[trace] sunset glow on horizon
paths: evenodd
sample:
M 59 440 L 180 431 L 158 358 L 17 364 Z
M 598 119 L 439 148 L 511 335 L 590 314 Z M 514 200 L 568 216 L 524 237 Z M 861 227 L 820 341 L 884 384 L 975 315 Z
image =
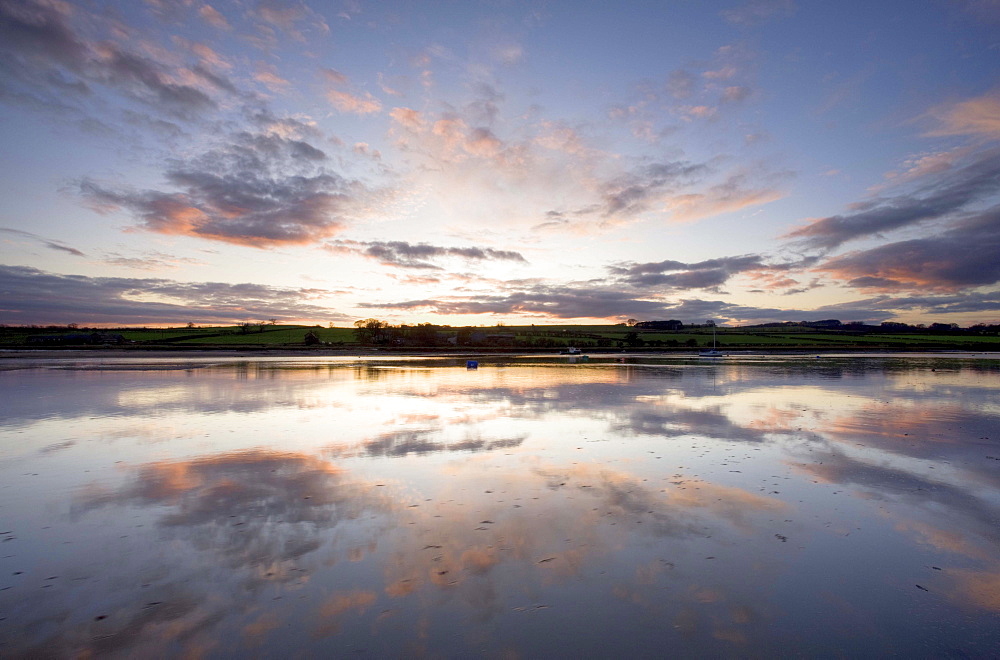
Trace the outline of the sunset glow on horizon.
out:
M 250 319 L 346 326 L 361 318 L 458 325 L 607 323 L 661 319 L 727 324 L 813 320 L 971 324 L 1000 322 L 1000 3 L 991 0 L 848 2 L 765 0 L 643 3 L 545 2 L 403 2 L 235 0 L 0 0 L 0 324 L 230 324 Z

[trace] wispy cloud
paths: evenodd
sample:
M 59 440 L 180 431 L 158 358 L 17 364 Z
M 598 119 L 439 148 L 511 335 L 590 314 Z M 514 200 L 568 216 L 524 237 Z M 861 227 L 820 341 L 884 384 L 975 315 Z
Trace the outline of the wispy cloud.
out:
M 613 266 L 609 270 L 629 284 L 638 287 L 660 287 L 672 289 L 686 289 L 713 288 L 725 283 L 731 276 L 737 273 L 765 268 L 764 259 L 759 255 L 743 255 L 741 256 L 707 260 L 702 262 L 690 263 L 668 260 L 659 262 Z
M 155 271 L 153 270 L 172 269 L 195 265 L 205 265 L 205 261 L 186 257 L 180 257 L 156 251 L 149 251 L 139 256 L 127 256 L 113 252 L 106 254 L 102 260 L 106 264 L 130 269 Z
M 1000 191 L 1000 149 L 995 148 L 974 153 L 962 166 L 931 173 L 921 179 L 916 190 L 891 197 L 884 197 L 854 204 L 854 212 L 819 219 L 789 233 L 785 237 L 794 239 L 811 248 L 831 249 L 851 240 L 875 235 L 932 220 L 945 219 L 973 204 L 984 200 Z
M 965 135 L 986 137 L 1000 140 L 1000 92 L 994 92 L 989 94 L 959 102 L 939 106 L 931 110 L 930 115 L 939 121 L 939 126 L 927 133 L 932 136 Z
M 336 252 L 355 254 L 376 260 L 383 265 L 403 268 L 441 270 L 442 266 L 437 265 L 433 261 L 444 258 L 458 258 L 470 261 L 508 261 L 528 263 L 519 252 L 477 247 L 443 247 L 423 243 L 413 244 L 402 241 L 377 241 L 369 242 L 338 240 L 325 244 L 326 249 Z
M 26 231 L 0 227 L 0 231 L 12 235 L 27 239 L 41 244 L 50 249 L 63 252 L 80 257 L 86 257 L 86 254 L 79 250 L 60 241 L 51 240 Z
M 368 92 L 357 93 L 350 90 L 348 80 L 344 74 L 332 69 L 322 69 L 324 79 L 330 87 L 326 93 L 326 97 L 334 107 L 343 112 L 361 115 L 365 115 L 379 112 L 382 108 L 382 103 Z

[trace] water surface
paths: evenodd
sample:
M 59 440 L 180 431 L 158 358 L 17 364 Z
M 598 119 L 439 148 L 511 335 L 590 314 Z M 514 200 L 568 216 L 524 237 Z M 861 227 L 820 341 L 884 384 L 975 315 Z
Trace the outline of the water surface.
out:
M 0 656 L 290 656 L 577 657 L 624 656 L 996 656 L 1000 648 L 1000 360 L 917 356 L 800 358 L 486 358 L 472 371 L 462 359 L 8 360 L 0 376 Z

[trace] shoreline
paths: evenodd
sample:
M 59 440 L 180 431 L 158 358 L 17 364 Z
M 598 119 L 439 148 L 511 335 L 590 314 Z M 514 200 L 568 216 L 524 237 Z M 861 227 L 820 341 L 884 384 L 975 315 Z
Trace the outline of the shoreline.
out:
M 0 362 L 7 361 L 68 359 L 171 359 L 219 358 L 223 359 L 292 358 L 304 357 L 325 358 L 430 358 L 434 357 L 469 358 L 510 357 L 515 356 L 577 358 L 585 356 L 602 357 L 678 357 L 699 358 L 697 351 L 688 350 L 605 350 L 585 351 L 580 355 L 564 355 L 550 349 L 541 350 L 500 348 L 457 349 L 383 349 L 361 348 L 356 350 L 295 348 L 206 348 L 202 349 L 182 348 L 96 348 L 40 349 L 0 349 Z M 801 356 L 920 356 L 1000 358 L 1000 351 L 988 351 L 957 349 L 935 349 L 839 348 L 805 346 L 758 350 L 736 349 L 724 352 L 723 358 Z

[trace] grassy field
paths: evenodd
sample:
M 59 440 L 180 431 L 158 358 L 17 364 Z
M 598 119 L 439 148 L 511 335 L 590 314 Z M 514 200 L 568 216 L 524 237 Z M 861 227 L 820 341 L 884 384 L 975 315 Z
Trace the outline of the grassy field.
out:
M 433 343 L 406 337 L 413 329 L 404 329 L 389 347 L 399 349 L 428 347 L 457 348 L 447 339 L 456 337 L 462 329 L 470 348 L 485 347 L 546 350 L 574 346 L 587 350 L 619 350 L 690 350 L 712 345 L 712 328 L 701 327 L 672 332 L 627 327 L 622 325 L 583 325 L 561 326 L 530 325 L 463 328 L 438 327 Z M 247 328 L 235 326 L 107 329 L 99 331 L 61 328 L 0 328 L 0 345 L 9 348 L 41 345 L 29 341 L 29 337 L 42 335 L 50 337 L 97 332 L 108 335 L 121 335 L 131 347 L 304 347 L 306 334 L 312 331 L 326 347 L 355 347 L 359 345 L 354 328 L 331 328 L 290 325 L 266 325 Z M 890 333 L 812 328 L 717 328 L 716 341 L 722 349 L 922 349 L 1000 350 L 1000 337 L 994 334 L 911 332 Z

